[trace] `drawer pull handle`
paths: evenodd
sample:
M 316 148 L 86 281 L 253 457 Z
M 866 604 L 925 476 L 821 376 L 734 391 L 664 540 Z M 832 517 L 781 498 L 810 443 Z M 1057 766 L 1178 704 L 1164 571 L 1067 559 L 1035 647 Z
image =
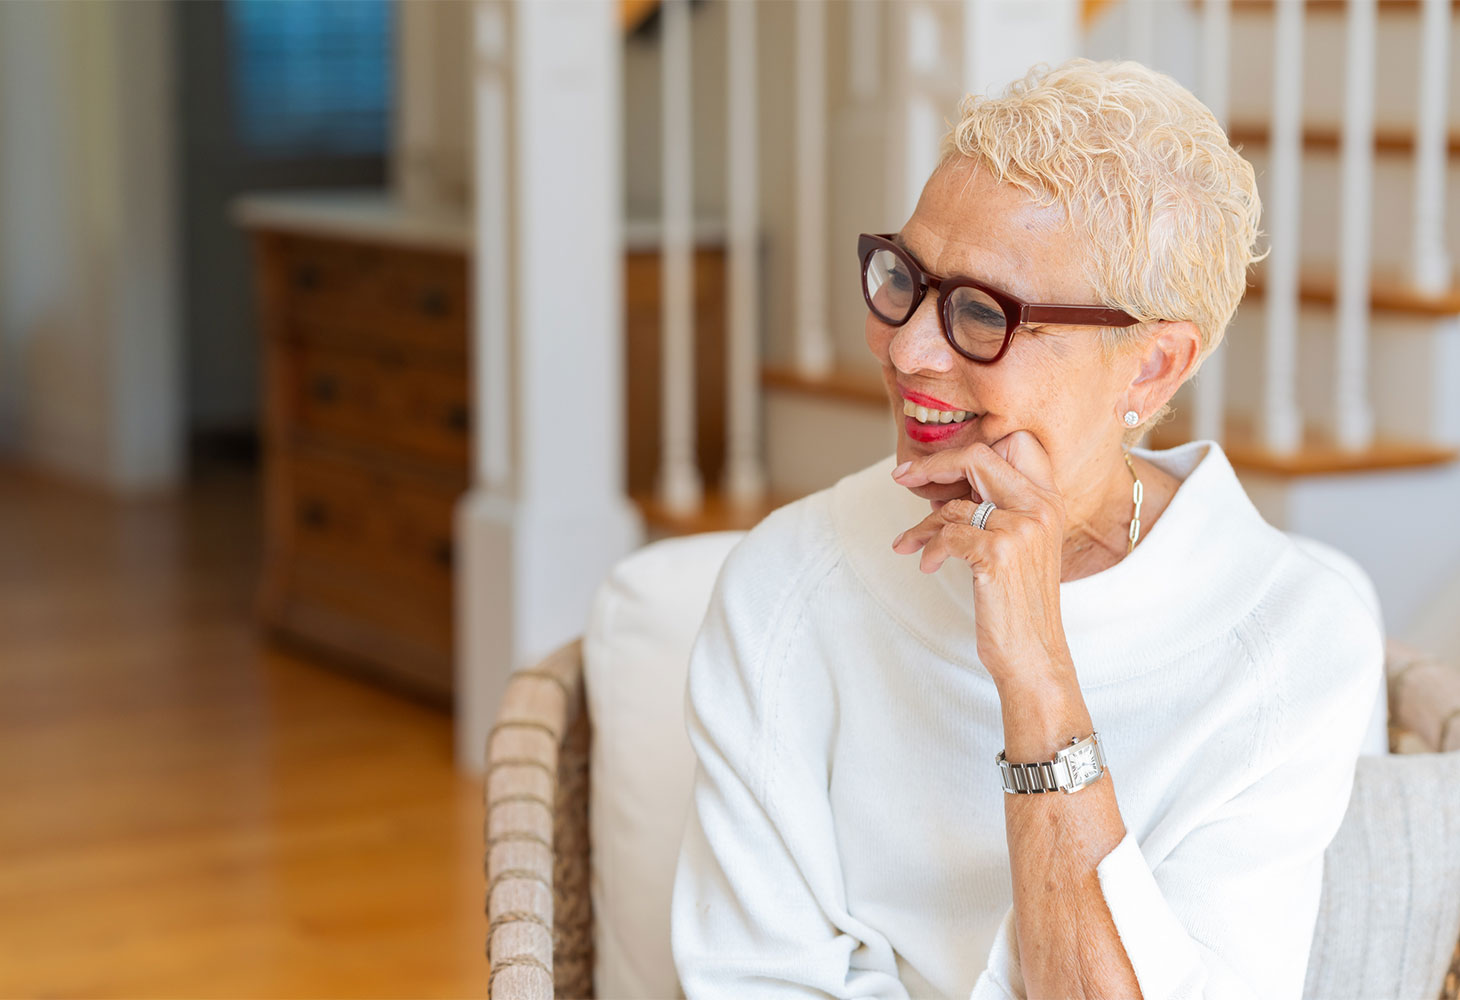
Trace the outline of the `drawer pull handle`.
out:
M 438 565 L 449 569 L 453 563 L 453 548 L 451 540 L 436 540 L 432 548 L 432 558 Z
M 326 522 L 326 509 L 324 504 L 316 500 L 306 500 L 301 504 L 300 511 L 301 520 L 310 527 L 320 527 Z
M 450 303 L 449 298 L 445 291 L 441 289 L 430 289 L 420 296 L 420 308 L 426 315 L 437 318 L 448 316 Z
M 311 394 L 317 400 L 323 402 L 332 402 L 338 397 L 338 382 L 335 377 L 328 375 L 317 375 L 311 382 Z
M 468 431 L 470 415 L 468 406 L 462 402 L 451 406 L 448 410 L 446 417 L 446 424 L 452 431 L 463 432 Z
M 319 287 L 320 279 L 318 268 L 313 265 L 306 265 L 297 269 L 294 276 L 294 286 L 301 290 L 313 290 Z

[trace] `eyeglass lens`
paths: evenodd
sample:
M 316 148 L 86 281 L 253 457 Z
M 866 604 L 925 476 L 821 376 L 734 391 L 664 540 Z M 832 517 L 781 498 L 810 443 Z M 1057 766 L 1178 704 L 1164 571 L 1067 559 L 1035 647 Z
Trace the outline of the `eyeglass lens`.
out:
M 950 300 L 944 306 L 952 338 L 958 347 L 975 358 L 988 359 L 998 354 L 1003 344 L 1008 327 L 1006 315 L 1001 305 L 985 293 L 969 286 L 958 286 L 952 291 Z M 900 326 L 910 318 L 917 304 L 917 283 L 903 260 L 889 250 L 877 249 L 869 256 L 863 270 L 863 278 L 867 299 L 880 319 L 893 326 Z

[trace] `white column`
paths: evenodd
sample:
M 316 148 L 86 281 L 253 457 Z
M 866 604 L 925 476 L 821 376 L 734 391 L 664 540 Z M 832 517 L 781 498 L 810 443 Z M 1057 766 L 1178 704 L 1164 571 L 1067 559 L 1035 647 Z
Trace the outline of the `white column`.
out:
M 475 13 L 475 83 L 477 94 L 475 235 L 478 249 L 501 245 L 506 253 L 474 255 L 473 357 L 510 358 L 511 383 L 478 378 L 473 385 L 476 427 L 505 422 L 506 438 L 495 435 L 475 450 L 474 486 L 458 507 L 456 757 L 459 770 L 477 774 L 484 766 L 485 742 L 508 676 L 583 632 L 592 595 L 613 564 L 643 540 L 642 520 L 624 493 L 621 111 L 621 39 L 616 6 L 592 1 L 479 0 Z M 575 276 L 570 295 L 560 285 L 563 274 Z
M 660 7 L 662 76 L 661 81 L 662 244 L 661 259 L 661 453 L 656 486 L 657 499 L 670 510 L 687 514 L 701 507 L 703 488 L 696 457 L 696 432 L 694 346 L 694 266 L 692 180 L 691 28 L 687 0 L 665 0 Z
M 1448 134 L 1447 107 L 1451 28 L 1450 0 L 1423 0 L 1420 42 L 1418 100 L 1414 170 L 1414 231 L 1411 267 L 1413 283 L 1423 291 L 1439 293 L 1450 286 L 1452 264 L 1445 241 L 1445 184 L 1448 161 Z
M 796 51 L 795 179 L 797 220 L 795 246 L 796 264 L 794 273 L 796 290 L 795 365 L 803 376 L 821 376 L 830 372 L 834 362 L 832 342 L 826 325 L 827 303 L 826 272 L 826 130 L 826 17 L 824 0 L 797 0 L 795 25 Z
M 760 444 L 759 326 L 760 300 L 758 261 L 758 160 L 755 4 L 731 2 L 727 11 L 727 117 L 728 139 L 727 214 L 728 264 L 727 287 L 727 455 L 724 476 L 727 498 L 733 504 L 750 505 L 763 498 L 766 486 Z M 855 10 L 869 7 L 867 0 L 854 5 Z
M 1341 151 L 1340 256 L 1337 277 L 1337 332 L 1334 397 L 1336 439 L 1341 447 L 1358 450 L 1367 447 L 1373 439 L 1373 418 L 1367 391 L 1372 187 L 1373 181 L 1376 0 L 1348 0 L 1345 76 L 1346 88 Z
M 1230 0 L 1205 0 L 1202 10 L 1201 88 L 1203 100 L 1224 128 L 1228 126 L 1230 45 Z M 1193 414 L 1192 439 L 1223 441 L 1225 410 L 1226 343 L 1225 338 L 1203 363 L 1198 375 L 1193 381 Z
M 1265 378 L 1261 436 L 1264 447 L 1281 454 L 1296 451 L 1302 439 L 1302 422 L 1296 399 L 1296 376 L 1301 149 L 1303 4 L 1294 0 L 1280 0 L 1275 4 L 1274 71 L 1270 148 L 1270 183 L 1268 212 L 1271 253 L 1266 262 L 1265 297 Z

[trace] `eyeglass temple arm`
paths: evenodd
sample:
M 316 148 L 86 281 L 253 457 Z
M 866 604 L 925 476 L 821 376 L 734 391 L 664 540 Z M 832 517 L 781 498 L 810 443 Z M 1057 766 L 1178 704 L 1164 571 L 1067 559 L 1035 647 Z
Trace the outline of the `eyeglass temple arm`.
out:
M 1058 324 L 1112 326 L 1131 326 L 1141 321 L 1122 310 L 1101 307 L 1066 305 L 1037 305 L 1026 305 L 1022 322 L 1035 323 L 1041 322 Z

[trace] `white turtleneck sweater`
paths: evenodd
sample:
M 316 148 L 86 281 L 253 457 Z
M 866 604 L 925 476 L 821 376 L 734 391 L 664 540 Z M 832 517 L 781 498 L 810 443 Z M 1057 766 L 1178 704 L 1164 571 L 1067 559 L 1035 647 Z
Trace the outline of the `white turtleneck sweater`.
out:
M 812 997 L 1023 998 L 1001 784 L 994 757 L 1004 744 L 998 689 L 976 656 L 971 569 L 957 558 L 924 575 L 916 557 L 892 552 L 892 538 L 927 515 L 930 505 L 890 479 L 893 456 L 771 513 L 730 552 L 691 655 L 685 701 L 687 733 L 698 759 L 672 896 L 672 953 L 689 1000 Z M 1371 582 L 1349 558 L 1285 534 L 1262 520 L 1217 444 L 1199 440 L 1166 451 L 1132 450 L 1184 481 L 1132 554 L 1100 573 L 1060 585 L 1062 620 L 1083 694 L 1102 742 L 1127 834 L 1097 866 L 1100 887 L 1146 1000 L 1186 997 L 1300 997 L 1316 918 L 1324 853 L 1347 808 L 1358 754 L 1385 752 L 1382 622 Z

